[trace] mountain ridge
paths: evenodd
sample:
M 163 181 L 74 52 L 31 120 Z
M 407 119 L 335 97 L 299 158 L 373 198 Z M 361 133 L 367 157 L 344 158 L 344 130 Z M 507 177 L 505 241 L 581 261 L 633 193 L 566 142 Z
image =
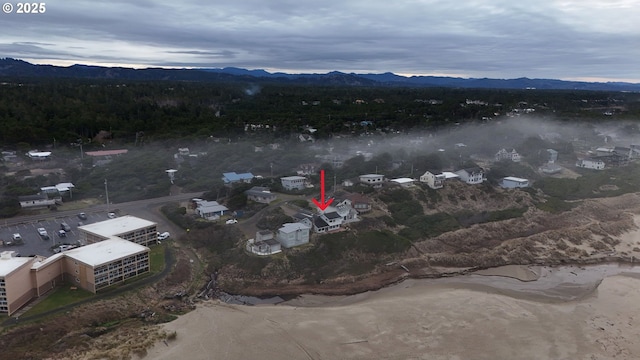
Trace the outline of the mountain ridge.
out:
M 593 82 L 530 78 L 524 77 L 511 79 L 469 78 L 438 76 L 402 76 L 391 72 L 358 74 L 335 71 L 322 74 L 314 73 L 291 74 L 280 72 L 271 73 L 263 69 L 252 70 L 236 67 L 179 69 L 155 67 L 140 69 L 77 64 L 65 67 L 52 65 L 37 65 L 19 59 L 0 58 L 0 77 L 110 79 L 163 81 L 161 80 L 215 82 L 274 82 L 313 85 L 349 86 L 420 87 L 481 88 L 508 89 L 579 90 L 629 91 L 640 92 L 640 83 L 618 82 Z

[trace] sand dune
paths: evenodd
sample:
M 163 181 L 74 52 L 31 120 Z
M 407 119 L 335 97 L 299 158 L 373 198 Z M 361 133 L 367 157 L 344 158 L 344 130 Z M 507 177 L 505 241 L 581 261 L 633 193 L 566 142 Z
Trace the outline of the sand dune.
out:
M 613 276 L 604 279 L 596 291 L 580 301 L 560 302 L 539 302 L 526 298 L 505 296 L 496 291 L 477 291 L 470 287 L 409 281 L 375 292 L 346 297 L 303 297 L 287 305 L 241 306 L 210 302 L 164 326 L 167 331 L 177 331 L 177 339 L 166 343 L 161 342 L 149 351 L 145 359 L 331 359 L 609 359 L 640 359 L 640 294 L 640 279 L 623 276 Z

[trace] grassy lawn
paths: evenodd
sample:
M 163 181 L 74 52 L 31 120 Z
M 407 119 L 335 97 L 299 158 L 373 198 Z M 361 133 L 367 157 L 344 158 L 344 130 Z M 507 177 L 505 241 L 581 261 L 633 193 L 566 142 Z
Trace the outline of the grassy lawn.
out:
M 150 252 L 149 256 L 150 262 L 150 273 L 155 274 L 160 272 L 164 269 L 165 263 L 165 258 L 164 260 L 166 242 L 162 245 L 154 245 L 150 247 Z
M 31 316 L 53 310 L 65 305 L 74 303 L 87 298 L 94 296 L 94 294 L 86 290 L 68 284 L 64 284 L 63 286 L 54 289 L 52 293 L 46 296 L 46 298 L 41 301 L 28 311 L 26 312 L 25 316 Z

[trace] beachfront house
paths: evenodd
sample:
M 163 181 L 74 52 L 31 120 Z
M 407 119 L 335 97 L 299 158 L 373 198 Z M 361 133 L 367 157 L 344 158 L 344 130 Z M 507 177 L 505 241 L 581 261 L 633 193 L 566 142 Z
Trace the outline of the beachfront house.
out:
M 460 179 L 467 184 L 479 184 L 483 182 L 485 178 L 484 177 L 484 170 L 479 167 L 474 167 L 472 168 L 462 169 L 455 172 L 459 177 Z
M 281 226 L 278 230 L 276 236 L 276 240 L 280 243 L 282 247 L 289 248 L 305 244 L 309 242 L 310 228 L 305 224 L 299 222 L 297 223 L 286 223 Z
M 445 175 L 434 170 L 427 170 L 424 174 L 420 176 L 420 181 L 426 183 L 430 188 L 435 189 L 439 189 L 444 186 L 444 182 L 446 178 Z

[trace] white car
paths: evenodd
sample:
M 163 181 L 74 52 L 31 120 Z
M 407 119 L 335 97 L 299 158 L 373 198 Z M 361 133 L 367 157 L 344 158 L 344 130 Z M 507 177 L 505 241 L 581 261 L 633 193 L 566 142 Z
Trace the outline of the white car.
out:
M 164 232 L 162 233 L 158 233 L 158 239 L 159 241 L 164 240 L 170 237 L 170 233 L 168 232 Z
M 21 233 L 14 233 L 12 236 L 13 240 L 16 241 L 21 241 L 22 239 L 21 235 L 19 234 Z
M 37 230 L 39 234 L 39 235 L 43 237 L 48 236 L 48 234 L 45 228 L 39 227 L 41 228 L 37 228 Z
M 70 245 L 61 245 L 57 247 L 52 250 L 56 253 L 58 253 L 69 250 L 76 248 L 76 246 Z
M 109 212 L 108 214 L 108 218 L 113 219 L 117 217 L 117 215 L 113 212 Z
M 239 222 L 235 219 L 230 219 L 226 221 L 226 224 L 235 224 Z

